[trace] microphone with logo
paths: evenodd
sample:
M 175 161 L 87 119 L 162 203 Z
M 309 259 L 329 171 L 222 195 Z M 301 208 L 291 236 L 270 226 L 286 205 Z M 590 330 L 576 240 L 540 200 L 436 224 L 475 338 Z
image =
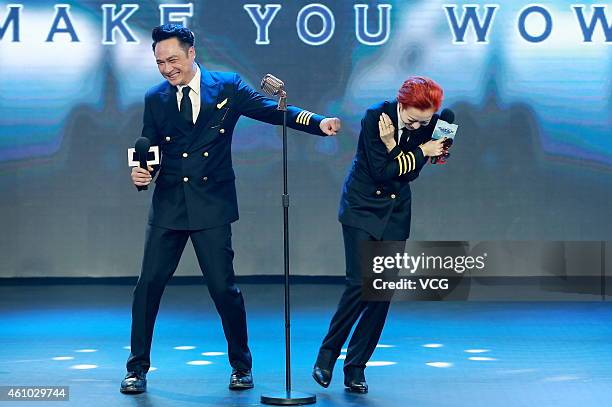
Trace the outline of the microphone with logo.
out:
M 141 137 L 136 140 L 135 145 L 135 152 L 139 163 L 139 167 L 148 170 L 147 159 L 150 147 L 150 140 L 145 137 Z M 137 186 L 138 191 L 148 190 L 148 186 L 146 185 L 144 186 Z
M 453 124 L 456 114 L 451 110 L 446 108 L 441 111 L 440 116 L 433 131 L 432 138 L 433 140 L 437 140 L 441 138 L 445 138 L 445 141 L 443 142 L 444 152 L 442 155 L 431 158 L 431 164 L 444 164 L 450 155 L 448 150 L 453 143 L 459 125 Z

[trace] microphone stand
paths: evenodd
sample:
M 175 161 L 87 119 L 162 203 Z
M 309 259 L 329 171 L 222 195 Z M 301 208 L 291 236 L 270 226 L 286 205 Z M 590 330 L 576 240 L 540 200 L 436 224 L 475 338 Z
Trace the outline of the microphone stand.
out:
M 284 89 L 281 88 L 276 94 L 279 98 L 277 110 L 283 111 L 283 125 L 282 129 L 283 137 L 283 193 L 282 198 L 284 229 L 283 232 L 284 254 L 284 299 L 285 321 L 285 352 L 286 356 L 285 373 L 285 391 L 271 394 L 263 394 L 260 399 L 262 404 L 277 405 L 283 405 L 287 406 L 311 404 L 316 403 L 316 395 L 293 391 L 291 387 L 291 356 L 290 333 L 290 305 L 289 260 L 289 196 L 288 192 L 287 159 L 287 95 Z

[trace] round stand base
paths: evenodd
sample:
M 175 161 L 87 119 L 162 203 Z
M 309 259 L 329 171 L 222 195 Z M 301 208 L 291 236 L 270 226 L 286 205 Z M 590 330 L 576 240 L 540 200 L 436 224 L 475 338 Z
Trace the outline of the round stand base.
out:
M 294 391 L 289 392 L 285 391 L 276 393 L 261 395 L 261 403 L 271 405 L 279 405 L 288 406 L 303 405 L 312 404 L 316 403 L 316 395 Z

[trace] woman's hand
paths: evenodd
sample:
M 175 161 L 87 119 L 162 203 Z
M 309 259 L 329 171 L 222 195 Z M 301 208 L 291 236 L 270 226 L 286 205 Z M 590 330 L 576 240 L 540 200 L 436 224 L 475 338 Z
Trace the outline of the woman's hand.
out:
M 379 134 L 382 141 L 385 145 L 388 151 L 391 151 L 397 145 L 394 137 L 395 129 L 392 123 L 391 119 L 386 113 L 382 113 L 380 117 L 378 125 L 379 125 Z
M 447 138 L 443 138 L 436 140 L 431 140 L 419 146 L 423 152 L 424 156 L 435 157 L 442 155 L 445 150 L 444 142 Z

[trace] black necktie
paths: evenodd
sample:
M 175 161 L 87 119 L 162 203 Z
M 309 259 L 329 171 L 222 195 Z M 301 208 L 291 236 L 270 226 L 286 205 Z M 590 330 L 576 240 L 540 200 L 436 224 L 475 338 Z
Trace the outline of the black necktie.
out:
M 193 127 L 193 113 L 191 100 L 189 96 L 190 88 L 189 86 L 185 86 L 182 90 L 183 95 L 180 104 L 180 111 L 181 117 L 185 120 Z
M 409 137 L 408 129 L 405 127 L 403 127 L 399 132 L 399 145 L 405 145 L 407 141 L 408 135 Z

